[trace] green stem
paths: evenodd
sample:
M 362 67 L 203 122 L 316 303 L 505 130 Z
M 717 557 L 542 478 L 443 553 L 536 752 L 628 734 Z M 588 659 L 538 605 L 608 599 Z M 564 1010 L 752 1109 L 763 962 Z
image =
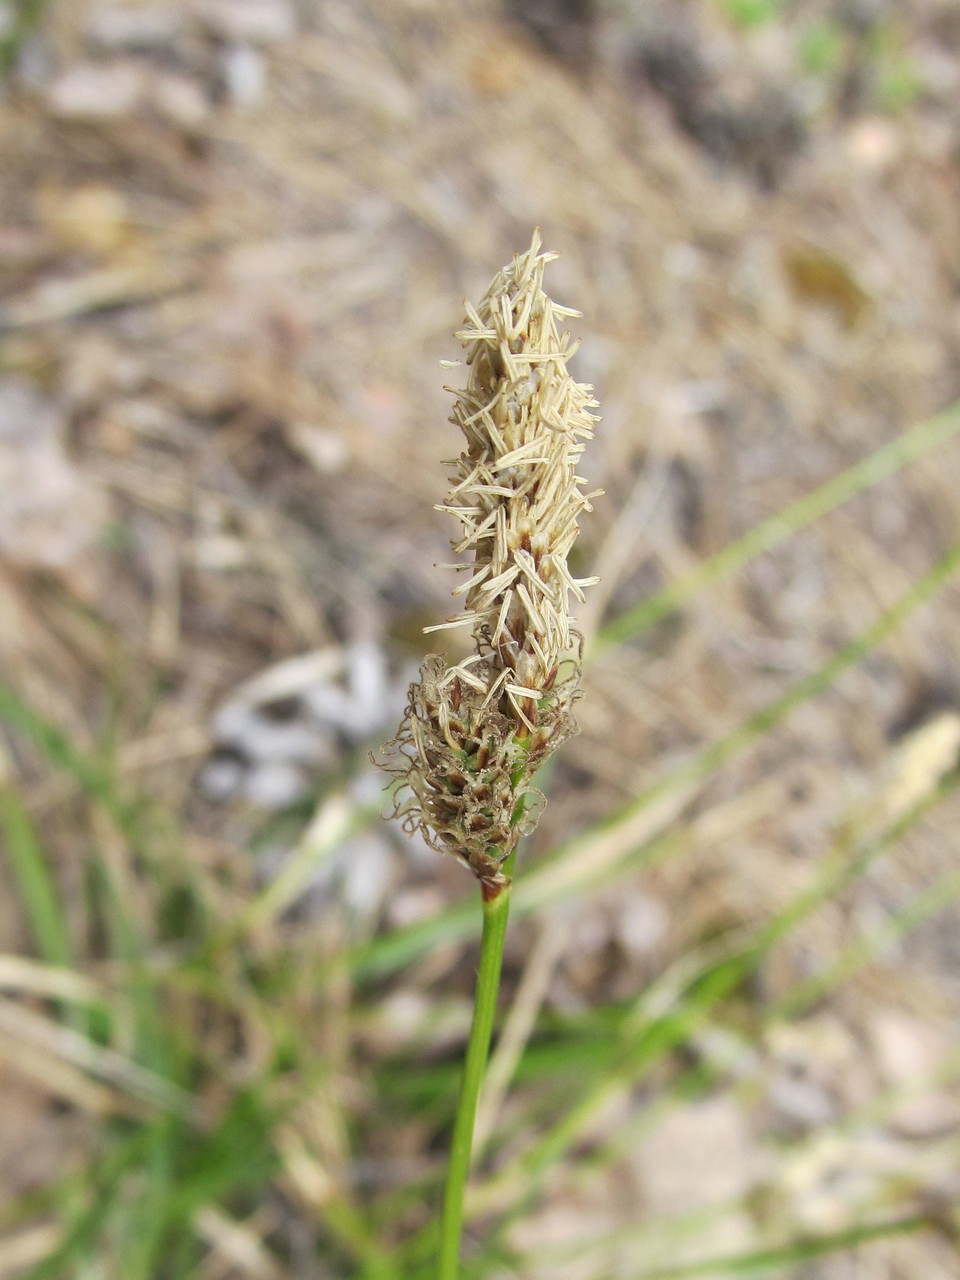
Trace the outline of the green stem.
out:
M 494 897 L 484 896 L 481 949 L 472 1022 L 456 1114 L 440 1229 L 439 1267 L 436 1280 L 457 1280 L 463 1217 L 465 1191 L 470 1169 L 474 1126 L 479 1096 L 486 1066 L 497 1004 L 502 960 L 512 886 L 508 884 Z M 515 852 L 505 861 L 503 870 L 509 878 L 513 870 Z

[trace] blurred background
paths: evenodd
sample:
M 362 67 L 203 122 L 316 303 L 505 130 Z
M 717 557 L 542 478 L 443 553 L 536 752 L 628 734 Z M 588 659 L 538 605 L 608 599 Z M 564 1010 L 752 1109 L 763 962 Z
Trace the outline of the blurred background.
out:
M 0 1275 L 98 1280 L 327 1280 L 430 1276 L 431 1230 L 469 1017 L 479 929 L 475 884 L 464 871 L 381 820 L 383 782 L 366 755 L 394 730 L 430 624 L 449 613 L 451 517 L 435 512 L 460 443 L 447 420 L 463 305 L 542 226 L 552 297 L 583 312 L 575 376 L 596 386 L 604 419 L 582 469 L 606 494 L 584 526 L 578 571 L 602 575 L 578 618 L 589 644 L 580 734 L 559 753 L 542 824 L 523 852 L 504 975 L 506 1019 L 483 1108 L 464 1274 L 486 1280 L 643 1280 L 744 1274 L 805 1280 L 955 1280 L 960 1273 L 960 960 L 958 591 L 960 382 L 960 10 L 954 0 L 380 0 L 4 0 L 0 29 Z

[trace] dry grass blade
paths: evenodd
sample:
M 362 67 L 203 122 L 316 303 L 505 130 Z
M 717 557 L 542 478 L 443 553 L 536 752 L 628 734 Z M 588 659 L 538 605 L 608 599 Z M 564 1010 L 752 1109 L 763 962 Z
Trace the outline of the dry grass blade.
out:
M 25 956 L 4 954 L 0 958 L 0 988 L 55 999 L 68 1001 L 86 1005 L 107 1005 L 112 998 L 104 986 L 74 970 L 57 968 L 42 964 Z
M 236 934 L 255 931 L 272 921 L 295 902 L 315 872 L 338 846 L 363 824 L 368 815 L 358 811 L 347 792 L 336 792 L 320 805 L 281 871 L 259 895 L 250 902 L 235 925 Z
M 223 1280 L 238 1273 L 261 1280 L 277 1280 L 285 1274 L 279 1263 L 271 1257 L 263 1242 L 262 1235 L 253 1224 L 236 1222 L 212 1206 L 207 1206 L 194 1216 L 198 1231 L 211 1247 L 211 1255 L 204 1264 L 202 1273 L 205 1280 Z
M 0 1240 L 0 1277 L 29 1275 L 29 1269 L 51 1254 L 62 1237 L 62 1231 L 58 1226 L 51 1224 L 44 1224 L 6 1233 Z
M 47 1056 L 55 1064 L 65 1064 L 106 1083 L 139 1102 L 145 1102 L 185 1118 L 196 1119 L 198 1113 L 194 1099 L 178 1087 L 113 1050 L 99 1045 L 81 1033 L 10 1000 L 0 1000 L 0 1033 L 9 1045 L 20 1044 L 39 1054 Z

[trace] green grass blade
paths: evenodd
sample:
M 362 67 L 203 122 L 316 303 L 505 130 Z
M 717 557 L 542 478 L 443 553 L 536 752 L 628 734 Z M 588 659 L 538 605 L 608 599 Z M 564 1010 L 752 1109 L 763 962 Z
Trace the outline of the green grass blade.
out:
M 591 655 L 635 637 L 683 606 L 709 585 L 736 572 L 759 555 L 773 548 L 853 497 L 892 475 L 927 452 L 960 434 L 960 401 L 912 428 L 773 516 L 703 561 L 689 573 L 659 590 L 600 629 L 590 651 Z
M 8 685 L 0 683 L 0 722 L 4 721 L 27 734 L 55 767 L 62 769 L 73 777 L 83 792 L 100 802 L 122 828 L 128 826 L 133 812 L 132 808 L 121 803 L 114 788 L 109 771 L 103 763 L 76 747 L 67 735 L 35 711 Z
M 91 1169 L 87 1205 L 67 1228 L 60 1244 L 45 1258 L 26 1273 L 22 1280 L 58 1280 L 83 1274 L 82 1265 L 91 1255 L 100 1232 L 114 1207 L 114 1197 L 122 1180 L 128 1171 L 140 1165 L 148 1150 L 150 1137 L 146 1130 L 141 1130 L 115 1148 Z
M 31 818 L 20 796 L 12 786 L 0 785 L 0 825 L 3 829 L 9 862 L 23 909 L 39 955 L 48 964 L 66 968 L 72 964 L 72 948 L 67 923 L 52 875 Z
M 793 1267 L 809 1259 L 851 1248 L 890 1236 L 911 1234 L 930 1227 L 931 1223 L 926 1217 L 916 1215 L 877 1223 L 867 1223 L 825 1236 L 801 1237 L 785 1244 L 731 1256 L 720 1257 L 641 1272 L 633 1280 L 690 1280 L 704 1276 L 712 1277 L 746 1275 L 769 1272 L 771 1268 Z
M 770 1016 L 784 1019 L 796 1016 L 823 998 L 865 965 L 880 951 L 903 938 L 927 919 L 956 902 L 960 895 L 960 869 L 955 868 L 914 897 L 906 907 L 888 917 L 878 928 L 854 940 L 837 955 L 835 959 L 818 972 L 791 987 L 771 1008 Z

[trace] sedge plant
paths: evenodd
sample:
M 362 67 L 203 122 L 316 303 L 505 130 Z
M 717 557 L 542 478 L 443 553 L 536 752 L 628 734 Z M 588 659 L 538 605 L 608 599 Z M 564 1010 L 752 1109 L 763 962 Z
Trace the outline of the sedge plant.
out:
M 597 580 L 574 578 L 567 564 L 582 513 L 592 508 L 576 466 L 596 423 L 591 387 L 575 382 L 566 366 L 576 348 L 560 325 L 578 313 L 553 302 L 543 289 L 544 268 L 556 255 L 542 252 L 538 230 L 528 250 L 497 274 L 478 307 L 466 304 L 465 328 L 456 335 L 466 348 L 467 384 L 457 395 L 452 419 L 466 439 L 446 501 L 437 508 L 457 516 L 464 529 L 452 546 L 463 559 L 450 566 L 469 575 L 452 594 L 462 598 L 462 610 L 428 631 L 469 627 L 474 651 L 456 664 L 432 654 L 422 665 L 386 767 L 400 779 L 396 812 L 408 831 L 419 831 L 433 847 L 456 855 L 480 882 L 483 924 L 474 1010 L 456 1113 L 439 1235 L 438 1280 L 455 1280 L 458 1273 L 464 1197 L 469 1174 L 475 1118 L 494 1023 L 517 844 L 535 825 L 544 800 L 532 781 L 545 760 L 576 728 L 572 709 L 579 695 L 581 639 L 571 624 L 569 597 L 583 601 L 583 589 Z

